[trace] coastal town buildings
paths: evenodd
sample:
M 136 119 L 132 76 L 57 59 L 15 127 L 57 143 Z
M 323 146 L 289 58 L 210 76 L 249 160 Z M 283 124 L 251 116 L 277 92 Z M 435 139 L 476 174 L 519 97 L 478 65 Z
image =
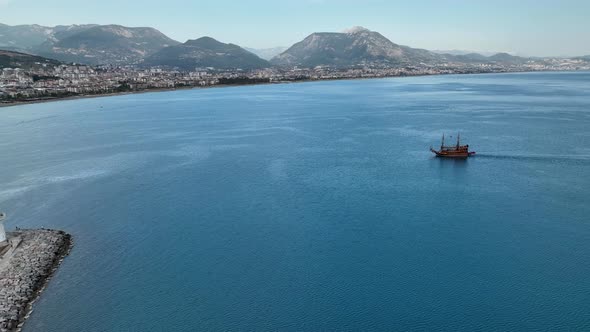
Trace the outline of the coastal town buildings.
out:
M 438 65 L 408 66 L 389 67 L 372 64 L 364 64 L 343 68 L 323 66 L 312 68 L 269 68 L 257 70 L 217 70 L 213 68 L 196 68 L 191 71 L 183 71 L 165 68 L 143 68 L 132 66 L 93 66 L 74 64 L 65 64 L 56 66 L 42 65 L 27 70 L 20 68 L 4 68 L 0 70 L 0 103 L 6 103 L 85 95 L 95 95 L 148 90 L 153 89 L 171 89 L 187 87 L 205 87 L 218 85 L 268 83 L 277 83 L 307 80 L 322 80 L 431 75 L 537 71 L 590 70 L 590 63 L 577 59 L 548 59 L 528 62 L 521 64 L 476 63 L 472 64 L 442 63 Z

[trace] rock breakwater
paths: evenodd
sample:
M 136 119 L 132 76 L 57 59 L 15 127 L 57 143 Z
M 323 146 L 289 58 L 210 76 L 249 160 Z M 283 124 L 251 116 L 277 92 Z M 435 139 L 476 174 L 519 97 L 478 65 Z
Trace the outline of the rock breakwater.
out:
M 71 246 L 71 236 L 63 231 L 40 229 L 38 230 L 20 230 L 16 232 L 8 233 L 8 243 L 1 252 L 0 265 L 0 331 L 13 331 L 18 329 L 31 309 L 32 302 L 36 299 L 50 277 L 61 261 L 68 253 Z

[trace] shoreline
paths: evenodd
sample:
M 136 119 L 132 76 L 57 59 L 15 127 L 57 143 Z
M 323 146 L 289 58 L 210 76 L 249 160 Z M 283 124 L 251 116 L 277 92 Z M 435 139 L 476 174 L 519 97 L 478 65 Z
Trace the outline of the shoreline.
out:
M 315 79 L 307 79 L 288 81 L 282 81 L 262 83 L 238 84 L 222 84 L 206 86 L 187 86 L 171 88 L 157 88 L 140 90 L 134 91 L 116 92 L 101 94 L 78 95 L 72 96 L 47 98 L 43 99 L 17 101 L 6 103 L 0 101 L 0 108 L 17 106 L 31 104 L 38 104 L 52 102 L 72 100 L 83 99 L 87 99 L 147 93 L 167 92 L 174 91 L 219 88 L 265 85 L 286 84 L 291 84 L 326 81 L 338 81 L 342 80 L 346 81 L 376 79 L 401 78 L 415 77 L 434 76 L 465 75 L 478 75 L 501 74 L 524 73 L 569 72 L 583 72 L 581 71 L 565 71 L 543 70 L 541 71 L 518 71 L 496 72 L 472 73 L 427 74 L 374 77 L 352 77 Z
M 8 233 L 9 237 L 10 249 L 4 252 L 2 259 L 2 267 L 0 271 L 0 331 L 20 331 L 32 312 L 34 304 L 39 298 L 65 257 L 69 254 L 73 244 L 71 235 L 62 231 L 46 229 L 35 229 L 31 230 L 20 230 Z

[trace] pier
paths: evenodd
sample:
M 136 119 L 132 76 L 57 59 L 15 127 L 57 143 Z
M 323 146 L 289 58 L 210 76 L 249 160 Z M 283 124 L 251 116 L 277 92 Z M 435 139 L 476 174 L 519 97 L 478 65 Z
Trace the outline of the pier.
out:
M 31 309 L 32 303 L 38 296 L 61 261 L 68 254 L 71 244 L 71 236 L 63 231 L 45 229 L 21 230 L 5 233 L 3 223 L 5 217 L 4 213 L 0 215 L 0 242 L 0 331 L 15 331 L 20 328 Z

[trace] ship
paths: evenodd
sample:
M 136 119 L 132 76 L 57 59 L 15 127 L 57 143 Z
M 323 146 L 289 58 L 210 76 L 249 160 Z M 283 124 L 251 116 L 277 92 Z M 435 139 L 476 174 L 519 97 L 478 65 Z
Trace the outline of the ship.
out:
M 472 156 L 477 153 L 473 151 L 469 151 L 469 145 L 461 145 L 460 140 L 460 134 L 457 135 L 457 141 L 456 145 L 450 146 L 445 146 L 445 135 L 443 134 L 441 143 L 440 150 L 436 150 L 431 147 L 430 146 L 430 150 L 438 157 L 447 158 L 467 158 Z

